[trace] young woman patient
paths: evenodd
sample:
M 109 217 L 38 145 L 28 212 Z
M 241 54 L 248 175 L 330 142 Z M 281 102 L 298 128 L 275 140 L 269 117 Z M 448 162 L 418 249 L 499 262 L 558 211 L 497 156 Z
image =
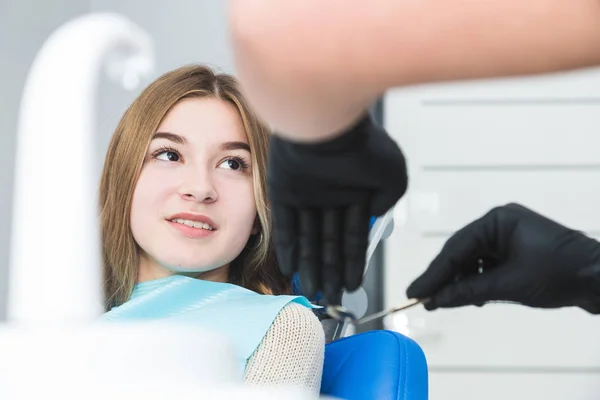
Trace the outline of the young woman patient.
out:
M 269 132 L 248 108 L 233 77 L 216 73 L 203 66 L 187 66 L 165 74 L 144 90 L 122 117 L 109 146 L 101 179 L 100 198 L 107 312 L 102 318 L 109 320 L 176 318 L 222 332 L 237 346 L 245 383 L 263 385 L 280 384 L 300 386 L 319 393 L 324 352 L 324 333 L 306 298 L 290 296 L 290 281 L 279 272 L 272 246 L 269 210 L 265 193 L 266 158 Z

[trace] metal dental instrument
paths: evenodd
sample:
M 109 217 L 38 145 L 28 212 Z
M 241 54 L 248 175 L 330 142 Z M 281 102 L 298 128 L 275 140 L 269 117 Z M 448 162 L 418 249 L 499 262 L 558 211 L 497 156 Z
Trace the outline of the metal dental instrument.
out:
M 350 323 L 354 325 L 358 325 L 375 320 L 400 311 L 405 310 L 419 304 L 424 304 L 430 299 L 410 299 L 405 303 L 399 306 L 395 307 L 372 314 L 359 319 L 350 311 L 341 305 L 329 306 L 326 307 L 326 312 L 329 316 L 338 321 Z

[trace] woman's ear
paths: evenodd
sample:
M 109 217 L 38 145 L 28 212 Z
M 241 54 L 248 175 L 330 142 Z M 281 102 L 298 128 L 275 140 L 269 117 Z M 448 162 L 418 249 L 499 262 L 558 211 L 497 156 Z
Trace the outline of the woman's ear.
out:
M 251 233 L 253 235 L 260 233 L 261 224 L 260 223 L 258 216 L 255 219 Z

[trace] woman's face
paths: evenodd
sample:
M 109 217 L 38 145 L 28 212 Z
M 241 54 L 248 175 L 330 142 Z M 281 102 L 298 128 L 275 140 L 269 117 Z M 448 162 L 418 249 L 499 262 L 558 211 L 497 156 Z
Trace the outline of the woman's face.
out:
M 241 119 L 235 107 L 227 102 L 212 98 L 191 98 L 183 100 L 174 106 L 162 121 L 147 150 L 146 157 L 133 197 L 131 215 L 131 225 L 134 238 L 142 250 L 138 280 L 143 281 L 167 276 L 174 272 L 204 272 L 204 279 L 226 281 L 229 263 L 241 253 L 251 234 L 256 232 L 254 225 L 257 212 L 254 195 L 250 150 Z

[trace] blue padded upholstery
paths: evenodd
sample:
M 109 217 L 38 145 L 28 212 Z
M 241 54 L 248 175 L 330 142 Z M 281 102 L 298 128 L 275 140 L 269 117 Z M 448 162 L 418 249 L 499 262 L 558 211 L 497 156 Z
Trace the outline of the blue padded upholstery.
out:
M 428 400 L 428 373 L 425 355 L 417 343 L 408 337 L 392 331 L 381 330 L 367 332 L 351 336 L 334 341 L 326 345 L 325 360 L 321 388 L 321 394 L 352 400 L 356 399 L 405 400 Z

